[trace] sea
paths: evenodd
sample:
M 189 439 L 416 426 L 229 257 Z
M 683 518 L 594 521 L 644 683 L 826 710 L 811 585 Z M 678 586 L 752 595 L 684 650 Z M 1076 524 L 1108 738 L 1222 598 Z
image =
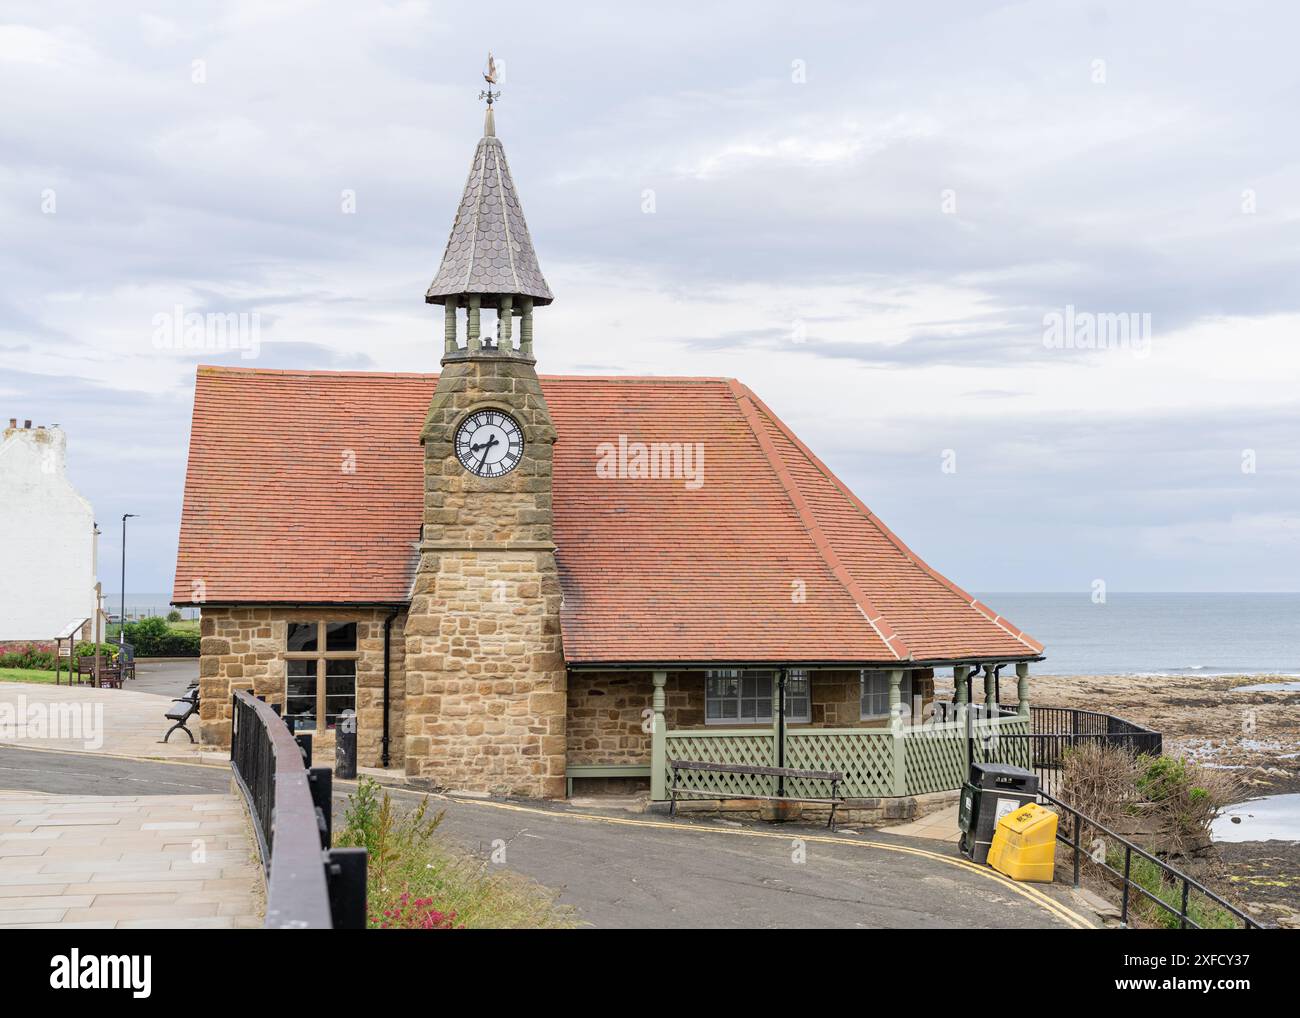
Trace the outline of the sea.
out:
M 1042 674 L 1067 675 L 1106 674 L 1159 675 L 1277 674 L 1300 677 L 1300 593 L 1107 593 L 1104 603 L 1094 603 L 1089 591 L 1074 593 L 978 593 L 977 598 L 1046 645 L 1045 660 L 1033 669 Z
M 1300 676 L 1300 593 L 1107 593 L 1105 603 L 1094 603 L 1089 591 L 1073 593 L 984 592 L 975 596 L 1046 645 L 1046 659 L 1033 669 L 1039 673 L 1066 675 L 1109 674 L 1157 675 L 1176 674 L 1258 674 Z M 127 592 L 127 617 L 168 613 L 170 594 Z M 119 594 L 105 593 L 105 607 L 112 612 L 118 612 Z M 197 609 L 187 607 L 182 614 L 196 618 Z

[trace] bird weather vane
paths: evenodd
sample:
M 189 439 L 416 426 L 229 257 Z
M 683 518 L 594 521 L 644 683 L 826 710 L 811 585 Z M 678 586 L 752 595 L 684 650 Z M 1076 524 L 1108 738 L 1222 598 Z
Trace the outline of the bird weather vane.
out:
M 486 99 L 487 104 L 490 108 L 494 101 L 499 98 L 501 94 L 499 90 L 494 91 L 492 87 L 497 83 L 498 75 L 496 64 L 493 55 L 489 52 L 487 60 L 487 66 L 483 76 L 488 85 L 487 89 L 480 91 L 479 97 L 480 101 Z

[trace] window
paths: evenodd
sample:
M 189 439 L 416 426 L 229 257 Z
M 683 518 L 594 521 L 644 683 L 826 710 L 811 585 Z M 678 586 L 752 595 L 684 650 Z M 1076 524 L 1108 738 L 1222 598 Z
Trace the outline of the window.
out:
M 324 732 L 335 727 L 339 715 L 346 710 L 356 710 L 357 622 L 288 622 L 286 641 L 286 684 L 283 716 L 292 731 Z
M 890 714 L 889 705 L 889 671 L 864 670 L 861 674 L 861 719 L 887 718 Z M 904 671 L 900 685 L 900 695 L 905 715 L 911 717 L 911 672 Z
M 752 724 L 772 722 L 777 676 L 775 670 L 755 669 L 724 669 L 706 673 L 706 724 Z M 810 677 L 806 669 L 790 669 L 786 679 L 786 721 L 796 723 L 810 721 Z

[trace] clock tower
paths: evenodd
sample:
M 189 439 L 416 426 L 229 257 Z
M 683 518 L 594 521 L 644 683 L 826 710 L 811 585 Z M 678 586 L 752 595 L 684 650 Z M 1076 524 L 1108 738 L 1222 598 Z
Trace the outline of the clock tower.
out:
M 445 308 L 442 369 L 421 434 L 425 467 L 424 513 L 418 565 L 405 632 L 406 774 L 438 787 L 537 797 L 564 797 L 566 677 L 560 634 L 560 593 L 552 531 L 552 454 L 556 435 L 534 366 L 533 312 L 554 299 L 540 269 L 493 118 L 495 71 L 489 57 L 486 119 L 439 271 L 427 291 L 425 301 Z

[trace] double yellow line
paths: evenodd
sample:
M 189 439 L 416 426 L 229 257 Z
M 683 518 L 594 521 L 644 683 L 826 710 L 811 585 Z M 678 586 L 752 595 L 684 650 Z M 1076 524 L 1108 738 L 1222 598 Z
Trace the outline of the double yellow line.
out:
M 445 795 L 441 796 L 462 805 L 473 805 L 546 817 L 627 826 L 659 829 L 700 834 L 774 839 L 789 843 L 794 836 L 807 843 L 838 844 L 898 853 L 924 858 L 969 871 L 1002 886 L 1005 890 L 1017 894 L 1043 909 L 1069 927 L 1077 929 L 1095 929 L 1095 924 L 1032 885 L 1016 882 L 994 870 L 962 858 L 956 858 L 910 846 L 896 845 L 874 840 L 860 840 L 801 832 L 796 835 L 739 828 L 707 827 L 684 823 L 546 809 L 493 800 Z M 409 789 L 402 789 L 409 794 L 422 794 Z

